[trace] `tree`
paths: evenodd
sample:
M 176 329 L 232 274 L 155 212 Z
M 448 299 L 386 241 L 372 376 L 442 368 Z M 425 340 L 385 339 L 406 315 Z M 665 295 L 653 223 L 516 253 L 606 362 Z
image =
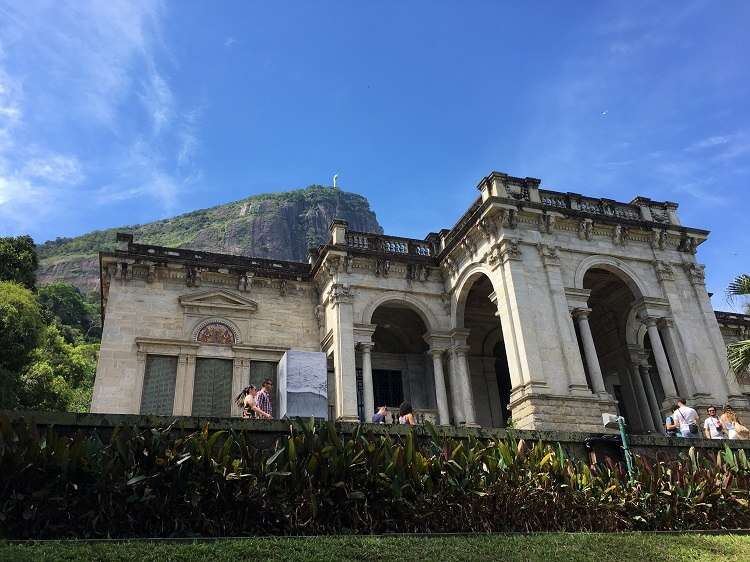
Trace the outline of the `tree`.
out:
M 89 307 L 79 289 L 71 284 L 63 283 L 54 283 L 40 287 L 37 293 L 40 304 L 54 316 L 61 324 L 75 328 L 85 333 L 91 325 L 89 313 Z
M 737 376 L 750 372 L 750 340 L 743 340 L 728 345 L 727 350 L 729 364 Z M 750 275 L 743 274 L 738 276 L 735 280 L 731 282 L 728 288 L 728 295 L 730 299 L 740 296 L 750 296 Z
M 10 408 L 16 406 L 19 378 L 19 374 L 30 359 L 30 355 L 39 342 L 44 329 L 44 321 L 41 309 L 33 293 L 18 283 L 7 281 L 0 281 L 0 407 Z
M 19 236 L 17 237 L 0 237 L 0 281 L 14 281 L 23 285 L 30 289 L 34 289 L 35 285 L 38 262 L 34 241 L 30 236 Z
M 19 387 L 19 404 L 26 409 L 87 412 L 90 403 L 96 366 L 96 355 L 99 344 L 75 343 L 67 342 L 56 324 L 52 324 L 46 329 L 40 345 L 33 351 L 30 362 L 21 375 Z

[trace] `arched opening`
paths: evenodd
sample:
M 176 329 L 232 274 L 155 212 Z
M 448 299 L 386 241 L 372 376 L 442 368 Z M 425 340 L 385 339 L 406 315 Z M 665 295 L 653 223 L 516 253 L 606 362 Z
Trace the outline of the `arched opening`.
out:
M 658 382 L 651 371 L 645 371 L 638 364 L 634 364 L 631 349 L 628 345 L 626 334 L 629 315 L 637 299 L 633 291 L 634 283 L 630 280 L 623 279 L 623 276 L 603 267 L 593 267 L 584 273 L 583 288 L 591 290 L 587 305 L 591 310 L 588 320 L 605 388 L 610 395 L 617 400 L 619 414 L 625 418 L 628 425 L 633 430 L 643 433 L 658 428 L 659 413 L 653 411 L 654 396 L 650 395 Z M 584 360 L 584 366 L 590 387 L 592 384 L 589 366 Z M 576 324 L 576 331 L 580 340 L 580 333 Z
M 484 427 L 505 427 L 511 418 L 511 413 L 508 408 L 512 386 L 500 320 L 497 315 L 497 307 L 490 298 L 494 290 L 490 280 L 485 274 L 478 274 L 468 286 L 460 303 L 457 319 L 463 323 L 463 328 L 469 330 L 467 341 L 468 348 L 467 361 L 471 377 L 471 385 L 477 423 Z M 453 388 L 450 394 L 456 395 Z
M 395 412 L 403 400 L 411 403 L 418 420 L 428 419 L 437 422 L 437 413 L 432 362 L 427 354 L 428 346 L 424 338 L 428 328 L 421 315 L 408 305 L 400 302 L 387 302 L 377 307 L 372 315 L 370 323 L 376 326 L 372 339 L 371 364 L 374 402 L 372 406 L 374 410 L 381 406 L 387 406 L 390 412 Z M 362 378 L 362 358 L 360 353 L 357 358 L 358 400 L 360 419 L 364 419 L 364 392 Z

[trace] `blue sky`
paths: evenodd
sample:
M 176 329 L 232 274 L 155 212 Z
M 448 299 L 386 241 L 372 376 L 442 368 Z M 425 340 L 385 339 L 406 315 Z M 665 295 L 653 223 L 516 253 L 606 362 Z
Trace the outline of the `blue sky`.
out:
M 260 193 L 328 183 L 338 171 L 342 188 L 366 195 L 387 233 L 418 237 L 452 224 L 476 196 L 475 183 L 491 170 L 541 178 L 544 187 L 629 201 L 635 195 L 678 201 L 682 223 L 713 231 L 699 252 L 717 308 L 729 308 L 722 294 L 731 277 L 749 270 L 747 185 L 750 178 L 750 38 L 750 2 L 439 2 L 268 2 L 6 1 L 0 0 L 0 235 L 29 233 L 38 241 L 114 226 L 139 223 Z

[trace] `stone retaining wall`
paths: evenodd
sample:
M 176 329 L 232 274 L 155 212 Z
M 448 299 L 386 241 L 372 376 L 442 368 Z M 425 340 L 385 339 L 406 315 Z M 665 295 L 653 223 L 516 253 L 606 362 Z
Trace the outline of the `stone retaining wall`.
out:
M 40 428 L 53 427 L 59 432 L 71 434 L 81 431 L 96 432 L 103 441 L 108 440 L 112 430 L 118 426 L 145 428 L 165 428 L 170 426 L 176 431 L 192 431 L 200 429 L 208 423 L 210 428 L 250 432 L 254 443 L 260 448 L 272 448 L 278 438 L 288 434 L 292 422 L 285 420 L 250 420 L 234 418 L 214 418 L 149 416 L 118 414 L 86 414 L 51 412 L 14 411 L 0 410 L 0 416 L 5 416 L 13 422 L 30 421 Z M 456 439 L 467 439 L 472 435 L 481 439 L 513 437 L 531 442 L 539 440 L 550 443 L 560 443 L 569 455 L 583 459 L 600 460 L 606 456 L 615 457 L 619 455 L 619 439 L 610 434 L 593 433 L 499 429 L 479 429 L 448 426 L 438 426 L 437 430 L 440 435 Z M 666 460 L 676 458 L 680 452 L 686 453 L 691 445 L 707 453 L 720 451 L 726 443 L 733 449 L 744 449 L 750 456 L 750 440 L 715 440 L 670 438 L 656 434 L 629 436 L 630 443 L 633 453 L 656 460 Z M 404 436 L 409 431 L 407 426 L 388 424 L 363 424 L 372 435 Z M 345 435 L 351 434 L 359 424 L 351 423 L 336 423 L 338 430 Z M 429 435 L 425 427 L 417 426 L 413 429 L 421 438 Z

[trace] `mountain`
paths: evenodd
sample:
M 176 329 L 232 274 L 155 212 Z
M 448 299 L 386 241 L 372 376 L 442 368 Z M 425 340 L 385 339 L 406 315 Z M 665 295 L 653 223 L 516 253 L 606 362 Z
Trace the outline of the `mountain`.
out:
M 383 233 L 366 197 L 329 187 L 314 185 L 304 189 L 252 196 L 238 201 L 141 225 L 120 227 L 96 231 L 73 238 L 59 238 L 37 246 L 40 263 L 37 275 L 40 284 L 62 281 L 72 283 L 86 293 L 98 290 L 99 277 L 98 264 L 98 251 L 112 251 L 116 247 L 115 232 L 132 232 L 136 242 L 172 247 L 185 248 L 231 254 L 296 261 L 307 261 L 307 249 L 323 243 L 329 238 L 328 228 L 332 219 L 341 218 L 347 221 L 351 230 L 376 233 Z

